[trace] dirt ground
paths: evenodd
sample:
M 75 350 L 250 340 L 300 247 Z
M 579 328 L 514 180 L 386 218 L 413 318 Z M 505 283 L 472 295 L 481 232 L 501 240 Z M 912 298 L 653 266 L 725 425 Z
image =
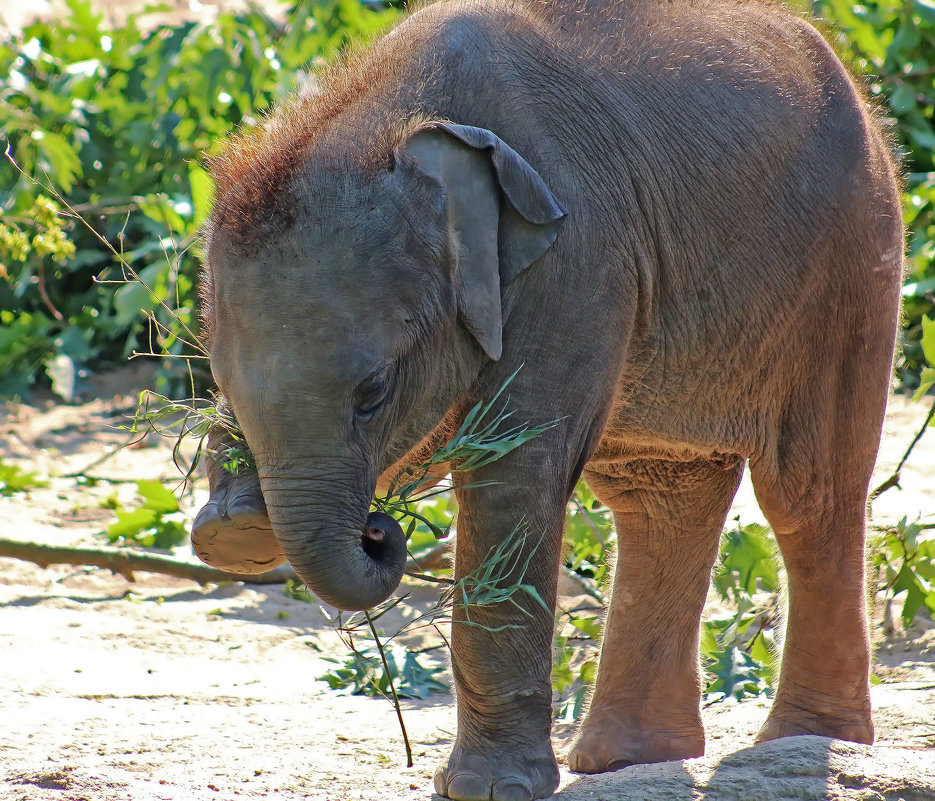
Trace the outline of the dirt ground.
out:
M 207 585 L 141 572 L 133 583 L 102 570 L 63 566 L 41 569 L 29 563 L 0 558 L 0 799 L 20 801 L 133 801 L 197 799 L 426 799 L 432 796 L 432 773 L 452 744 L 455 722 L 452 697 L 446 693 L 403 703 L 415 766 L 407 767 L 393 707 L 383 699 L 338 695 L 317 678 L 334 666 L 326 660 L 346 653 L 317 606 L 285 597 L 281 586 Z M 569 801 L 605 799 L 856 799 L 935 799 L 935 628 L 919 620 L 907 631 L 885 638 L 878 626 L 874 695 L 878 743 L 874 748 L 809 736 L 753 747 L 753 736 L 769 707 L 765 701 L 713 705 L 705 710 L 709 754 L 701 759 L 630 768 L 597 778 L 563 772 L 559 798 Z M 103 482 L 85 488 L 63 475 L 87 467 L 126 436 L 115 428 L 135 405 L 135 394 L 121 394 L 144 378 L 130 368 L 90 388 L 105 397 L 75 406 L 47 404 L 0 406 L 0 458 L 48 478 L 48 487 L 0 498 L 0 536 L 54 544 L 97 545 L 114 512 L 101 507 L 113 495 L 130 504 L 136 491 L 132 484 Z M 876 502 L 877 522 L 935 512 L 935 434 L 927 434 L 903 471 L 903 490 L 890 490 Z M 87 472 L 110 479 L 177 478 L 167 442 L 147 441 L 143 447 L 124 450 Z M 886 478 L 924 418 L 925 406 L 892 398 L 876 480 Z M 746 521 L 759 517 L 749 485 L 743 486 L 733 512 Z M 189 517 L 206 495 L 203 480 L 182 502 Z M 559 723 L 554 738 L 559 755 L 567 749 L 574 726 Z M 431 591 L 415 587 L 416 605 L 431 602 Z M 422 658 L 442 662 L 440 651 Z M 194 559 L 186 546 L 177 555 Z

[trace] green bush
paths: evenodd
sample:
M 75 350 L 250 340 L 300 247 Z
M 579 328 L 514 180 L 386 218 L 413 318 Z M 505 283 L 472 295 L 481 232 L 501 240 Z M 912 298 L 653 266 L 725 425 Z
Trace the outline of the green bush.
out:
M 0 160 L 0 323 L 0 396 L 25 395 L 35 379 L 51 380 L 62 395 L 74 390 L 84 372 L 115 364 L 137 351 L 149 352 L 165 325 L 163 344 L 171 352 L 180 352 L 182 324 L 195 328 L 196 232 L 210 205 L 211 181 L 199 165 L 199 157 L 242 121 L 254 121 L 274 100 L 307 84 L 306 65 L 324 62 L 353 39 L 366 39 L 388 26 L 399 13 L 393 5 L 349 0 L 298 0 L 280 23 L 256 7 L 239 14 L 223 13 L 210 23 L 189 21 L 165 28 L 146 28 L 146 13 L 133 15 L 120 28 L 108 29 L 87 0 L 67 0 L 68 15 L 53 22 L 36 22 L 17 34 L 0 33 L 0 141 L 25 174 Z M 921 316 L 935 316 L 935 126 L 935 2 L 931 0 L 883 0 L 856 5 L 848 0 L 812 0 L 811 11 L 828 22 L 829 34 L 855 71 L 866 74 L 870 93 L 893 120 L 893 141 L 905 156 L 904 213 L 910 236 L 905 303 L 904 345 L 896 369 L 905 391 L 916 391 L 923 365 Z M 127 260 L 155 292 L 155 298 L 136 282 L 117 287 L 94 282 L 97 275 L 124 280 L 111 252 L 94 233 L 72 217 L 52 221 L 39 188 L 29 178 L 48 183 Z M 180 322 L 159 306 L 158 299 L 180 310 Z M 156 324 L 139 310 L 155 314 Z M 163 375 L 171 378 L 172 359 Z
M 909 235 L 906 283 L 903 292 L 905 314 L 902 351 L 897 362 L 897 376 L 906 391 L 913 392 L 919 385 L 919 374 L 925 363 L 921 344 L 923 315 L 935 313 L 935 120 L 935 3 L 931 0 L 882 0 L 859 5 L 847 0 L 816 0 L 812 6 L 816 16 L 827 20 L 835 34 L 830 35 L 839 51 L 857 72 L 867 75 L 869 91 L 880 111 L 891 118 L 890 134 L 901 158 L 904 172 L 903 212 Z
M 251 122 L 277 98 L 300 89 L 308 79 L 304 67 L 331 57 L 351 40 L 366 37 L 386 27 L 399 12 L 349 0 L 299 1 L 281 24 L 257 8 L 238 14 L 223 13 L 213 22 L 184 22 L 170 28 L 146 29 L 145 14 L 131 15 L 123 27 L 108 29 L 87 0 L 65 0 L 70 14 L 58 20 L 31 24 L 20 34 L 0 33 L 0 97 L 0 140 L 24 174 L 4 160 L 0 164 L 0 264 L 0 308 L 8 333 L 0 342 L 0 396 L 22 395 L 54 362 L 79 378 L 82 372 L 125 359 L 135 350 L 148 351 L 157 329 L 139 311 L 151 312 L 174 334 L 179 327 L 143 286 L 133 282 L 119 287 L 95 282 L 96 275 L 123 280 L 112 254 L 93 232 L 72 218 L 64 221 L 68 244 L 47 240 L 50 220 L 35 219 L 44 210 L 33 178 L 52 187 L 113 246 L 171 308 L 178 308 L 182 322 L 195 328 L 196 232 L 210 205 L 211 181 L 199 165 L 200 156 L 242 121 Z M 180 352 L 183 344 L 170 335 L 165 343 L 170 352 Z

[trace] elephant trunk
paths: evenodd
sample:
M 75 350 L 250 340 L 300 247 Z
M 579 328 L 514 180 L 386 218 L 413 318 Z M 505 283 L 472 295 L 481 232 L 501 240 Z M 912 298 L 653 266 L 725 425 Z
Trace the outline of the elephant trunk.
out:
M 379 512 L 368 513 L 371 494 L 342 490 L 332 485 L 309 490 L 303 481 L 272 475 L 260 468 L 263 493 L 275 535 L 283 552 L 299 576 L 319 599 L 335 607 L 349 611 L 368 609 L 387 599 L 399 585 L 405 568 L 407 553 L 405 535 L 395 518 Z

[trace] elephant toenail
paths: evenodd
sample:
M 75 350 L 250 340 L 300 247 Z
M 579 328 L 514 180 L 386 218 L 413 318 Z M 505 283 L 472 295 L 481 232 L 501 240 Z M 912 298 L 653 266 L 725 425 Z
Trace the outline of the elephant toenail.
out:
M 491 797 L 491 789 L 488 781 L 483 779 L 479 775 L 471 773 L 457 773 L 447 775 L 447 793 L 448 797 L 457 801 L 488 801 Z
M 592 774 L 602 772 L 602 768 L 598 764 L 596 760 L 588 754 L 581 752 L 575 752 L 569 755 L 568 761 L 569 769 L 573 772 L 577 773 Z
M 533 795 L 531 785 L 525 780 L 519 777 L 505 777 L 495 782 L 492 788 L 490 797 L 496 801 L 532 801 Z

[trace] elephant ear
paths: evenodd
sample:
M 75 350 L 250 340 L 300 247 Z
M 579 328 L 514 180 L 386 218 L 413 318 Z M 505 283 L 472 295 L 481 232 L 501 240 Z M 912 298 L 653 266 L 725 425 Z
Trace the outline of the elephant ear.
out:
M 557 237 L 559 221 L 567 214 L 538 173 L 516 152 L 491 131 L 475 127 L 437 122 L 423 125 L 410 136 L 404 146 L 405 154 L 419 170 L 439 182 L 446 196 L 449 245 L 455 261 L 454 279 L 460 319 L 491 359 L 499 359 L 502 352 L 501 286 L 508 284 L 545 253 Z

